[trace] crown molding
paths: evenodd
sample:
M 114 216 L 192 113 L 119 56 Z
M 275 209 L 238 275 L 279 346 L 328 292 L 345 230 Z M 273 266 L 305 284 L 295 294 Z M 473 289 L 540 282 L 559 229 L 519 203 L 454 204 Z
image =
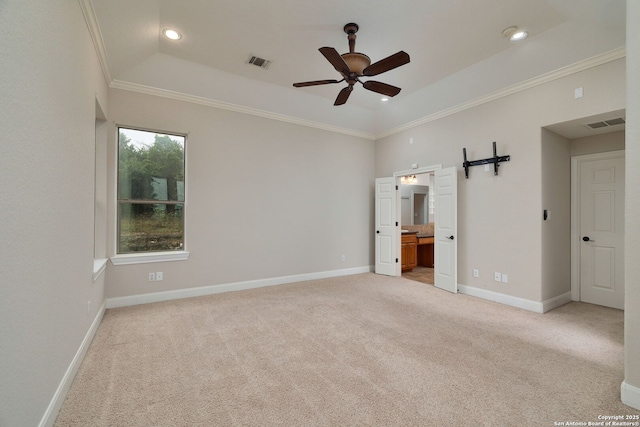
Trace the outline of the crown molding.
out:
M 111 88 L 124 90 L 151 95 L 223 109 L 304 126 L 371 140 L 376 140 L 373 133 L 362 132 L 289 116 L 215 100 L 157 88 L 113 79 L 109 69 L 109 64 L 103 39 L 91 0 L 78 0 L 81 9 L 90 35 L 107 85 Z
M 217 108 L 265 118 L 299 125 L 362 138 L 370 140 L 375 140 L 375 136 L 372 134 L 339 127 L 267 111 L 211 99 L 183 93 L 153 87 L 119 80 L 116 79 L 111 82 L 110 87 L 114 89 L 118 89 L 150 95 Z
M 550 72 L 525 81 L 474 99 L 469 101 L 424 117 L 389 130 L 375 135 L 376 140 L 413 128 L 417 126 L 443 118 L 480 105 L 556 80 L 603 64 L 617 60 L 626 56 L 626 48 L 622 47 L 605 53 Z
M 377 140 L 463 111 L 561 78 L 622 58 L 626 57 L 626 48 L 622 47 L 536 77 L 525 81 L 426 116 L 397 127 L 378 133 L 363 132 L 267 111 L 211 99 L 119 80 L 114 80 L 111 75 L 103 40 L 91 0 L 78 0 L 96 51 L 101 68 L 107 85 L 111 88 L 135 92 L 213 107 L 280 121 L 371 140 Z
M 216 100 L 119 80 L 114 80 L 109 84 L 111 88 L 135 92 L 213 107 L 285 122 L 372 140 L 377 140 L 478 106 L 579 72 L 626 57 L 626 48 L 622 47 L 605 53 L 553 71 L 458 105 L 421 118 L 392 129 L 377 134 L 362 132 L 280 114 Z M 90 0 L 78 0 L 82 2 Z
M 81 9 L 87 26 L 94 45 L 94 46 L 107 86 L 112 82 L 112 77 L 109 70 L 109 66 L 105 48 L 104 47 L 104 43 L 91 0 L 78 0 Z

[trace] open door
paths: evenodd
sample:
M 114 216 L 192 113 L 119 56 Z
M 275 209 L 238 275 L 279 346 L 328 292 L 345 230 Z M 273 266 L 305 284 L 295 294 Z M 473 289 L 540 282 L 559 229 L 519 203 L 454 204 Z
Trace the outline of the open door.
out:
M 392 177 L 387 178 L 376 178 L 375 184 L 375 273 L 392 276 L 400 276 L 399 250 L 397 214 L 397 204 L 398 202 L 396 184 L 396 179 Z
M 434 281 L 435 287 L 455 293 L 458 291 L 457 282 L 457 173 L 456 166 L 435 171 L 435 213 L 434 232 L 435 248 Z

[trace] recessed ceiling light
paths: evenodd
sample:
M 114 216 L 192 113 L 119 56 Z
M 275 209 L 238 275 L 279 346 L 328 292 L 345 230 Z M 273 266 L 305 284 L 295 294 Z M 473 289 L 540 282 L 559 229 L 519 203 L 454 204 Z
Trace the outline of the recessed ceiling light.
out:
M 522 30 L 515 26 L 512 26 L 507 28 L 502 32 L 503 36 L 507 37 L 511 42 L 518 42 L 527 38 L 528 34 L 526 31 Z
M 387 97 L 386 97 L 382 97 L 381 100 L 381 102 L 387 102 L 391 99 Z
M 162 34 L 167 38 L 171 40 L 178 40 L 182 38 L 182 36 L 178 31 L 168 28 L 166 28 L 162 30 Z
M 510 37 L 510 41 L 514 41 L 512 42 L 519 41 L 525 39 L 528 35 L 529 34 L 525 31 L 519 31 L 515 33 Z

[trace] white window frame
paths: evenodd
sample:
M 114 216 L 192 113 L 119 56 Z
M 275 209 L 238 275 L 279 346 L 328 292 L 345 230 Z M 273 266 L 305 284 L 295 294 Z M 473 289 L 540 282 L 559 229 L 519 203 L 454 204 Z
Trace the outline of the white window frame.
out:
M 187 223 L 186 218 L 188 193 L 187 174 L 187 133 L 159 130 L 119 124 L 116 124 L 115 155 L 115 222 L 114 249 L 115 255 L 110 257 L 111 262 L 114 266 L 160 262 L 177 261 L 184 261 L 188 259 L 190 254 L 187 250 Z M 167 135 L 179 136 L 184 138 L 184 201 L 178 202 L 183 205 L 183 248 L 179 250 L 165 251 L 153 251 L 129 253 L 117 253 L 119 248 L 120 218 L 119 209 L 121 200 L 119 198 L 119 137 L 120 129 L 127 129 Z

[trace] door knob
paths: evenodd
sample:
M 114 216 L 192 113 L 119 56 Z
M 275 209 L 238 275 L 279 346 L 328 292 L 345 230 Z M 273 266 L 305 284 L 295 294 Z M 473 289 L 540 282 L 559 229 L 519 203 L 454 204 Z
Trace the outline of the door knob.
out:
M 447 239 L 454 240 L 454 236 L 450 236 L 446 238 L 449 238 Z
M 593 242 L 595 240 L 591 240 L 589 236 L 585 236 L 581 239 L 586 242 L 591 242 L 589 241 Z
M 377 230 L 376 233 L 379 234 L 380 232 L 381 231 Z

